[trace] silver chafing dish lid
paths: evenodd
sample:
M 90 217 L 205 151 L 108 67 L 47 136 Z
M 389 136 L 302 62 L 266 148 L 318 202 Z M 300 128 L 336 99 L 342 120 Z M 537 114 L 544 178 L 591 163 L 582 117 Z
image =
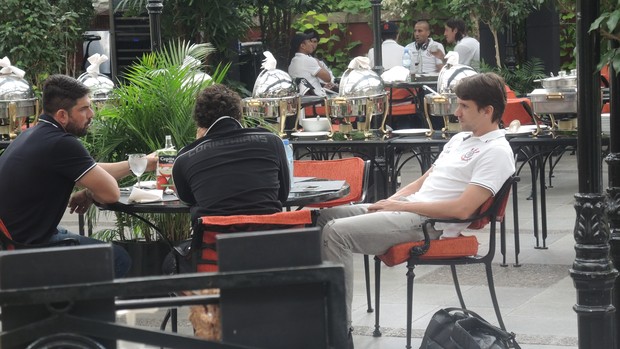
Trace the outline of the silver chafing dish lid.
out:
M 265 69 L 258 76 L 254 85 L 253 92 L 253 98 L 278 98 L 296 96 L 298 95 L 297 87 L 288 73 L 278 69 L 273 69 L 269 70 Z
M 89 97 L 94 100 L 102 100 L 109 99 L 111 96 L 114 88 L 114 84 L 112 80 L 108 77 L 100 73 L 94 74 L 86 72 L 79 76 L 77 79 L 79 81 L 89 88 L 90 92 Z
M 34 104 L 35 97 L 34 92 L 29 82 L 24 79 L 12 74 L 10 75 L 0 75 L 0 102 L 15 101 L 27 101 L 32 100 Z
M 339 96 L 344 98 L 371 96 L 376 95 L 385 94 L 384 83 L 381 77 L 373 71 L 369 69 L 353 69 L 349 68 L 343 73 L 339 86 Z
M 446 64 L 441 70 L 437 79 L 437 91 L 441 94 L 448 94 L 453 93 L 454 88 L 462 78 L 478 74 L 474 69 L 468 66 L 460 64 Z

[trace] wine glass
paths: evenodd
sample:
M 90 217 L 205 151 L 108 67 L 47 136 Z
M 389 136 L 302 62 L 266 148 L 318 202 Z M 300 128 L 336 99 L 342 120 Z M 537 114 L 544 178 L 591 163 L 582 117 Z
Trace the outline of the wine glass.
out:
M 137 183 L 138 189 L 140 186 L 140 179 L 141 175 L 145 172 L 147 165 L 147 155 L 143 153 L 136 154 L 128 154 L 128 160 L 130 169 L 137 177 Z

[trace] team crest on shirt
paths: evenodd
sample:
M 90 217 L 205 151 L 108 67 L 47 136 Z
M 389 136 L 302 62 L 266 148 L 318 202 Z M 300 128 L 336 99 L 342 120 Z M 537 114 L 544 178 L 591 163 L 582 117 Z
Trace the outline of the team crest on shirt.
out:
M 461 156 L 461 160 L 464 161 L 469 161 L 473 158 L 475 154 L 480 152 L 481 151 L 477 148 L 473 148 L 471 149 L 462 155 Z

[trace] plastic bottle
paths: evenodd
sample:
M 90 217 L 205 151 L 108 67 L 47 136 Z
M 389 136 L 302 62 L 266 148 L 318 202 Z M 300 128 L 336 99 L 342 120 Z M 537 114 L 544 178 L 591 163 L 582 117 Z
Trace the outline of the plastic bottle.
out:
M 411 57 L 408 48 L 405 48 L 404 51 L 402 59 L 402 66 L 410 70 L 411 66 Z
M 166 135 L 165 140 L 165 147 L 161 149 L 157 150 L 158 161 L 156 171 L 156 175 L 157 189 L 165 190 L 166 189 L 174 189 L 172 181 L 172 167 L 177 155 L 177 151 L 172 143 L 172 139 L 170 135 Z
M 293 148 L 288 139 L 283 139 L 282 141 L 284 145 L 285 150 L 288 164 L 289 171 L 290 183 L 291 187 L 293 186 L 294 170 L 294 153 Z

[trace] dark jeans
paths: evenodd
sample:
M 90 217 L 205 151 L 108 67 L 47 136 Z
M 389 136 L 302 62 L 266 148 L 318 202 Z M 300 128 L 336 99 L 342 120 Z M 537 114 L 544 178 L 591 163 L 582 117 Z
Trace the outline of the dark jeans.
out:
M 114 270 L 115 278 L 121 278 L 127 273 L 131 266 L 132 262 L 131 258 L 125 249 L 118 245 L 112 244 L 111 245 L 113 249 L 114 263 Z M 69 232 L 64 228 L 58 225 L 57 233 L 50 238 L 47 242 L 54 242 L 62 240 L 66 238 L 75 238 L 79 243 L 81 245 L 106 244 L 106 242 L 92 238 Z

